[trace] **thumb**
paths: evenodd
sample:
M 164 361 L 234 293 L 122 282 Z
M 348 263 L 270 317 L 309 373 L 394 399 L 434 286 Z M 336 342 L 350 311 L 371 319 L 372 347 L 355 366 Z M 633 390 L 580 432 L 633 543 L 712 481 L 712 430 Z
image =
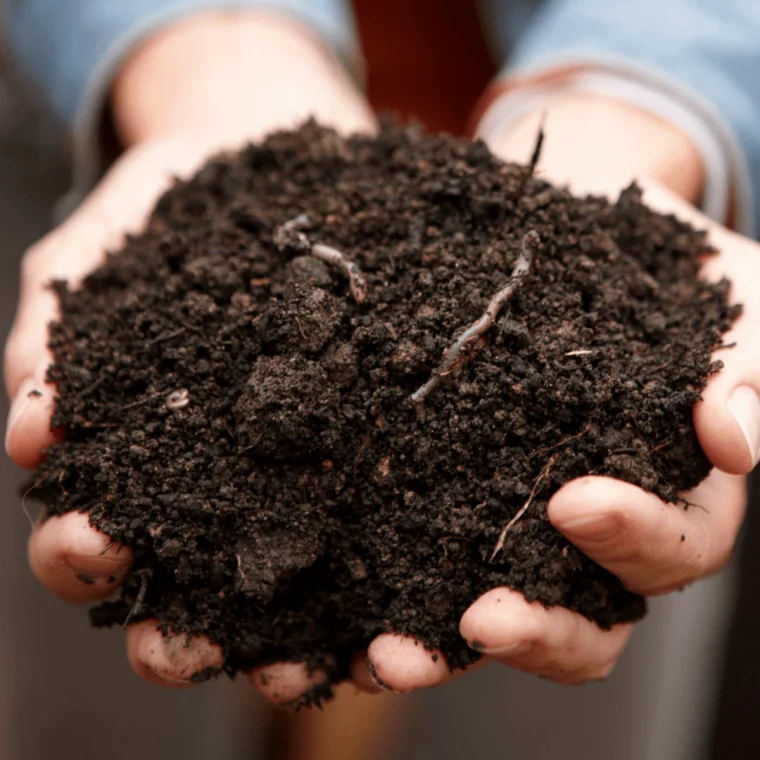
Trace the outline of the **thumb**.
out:
M 710 378 L 700 401 L 694 408 L 693 419 L 699 441 L 706 455 L 714 466 L 729 474 L 741 475 L 751 471 L 760 457 L 760 347 L 758 343 L 760 326 L 760 245 L 710 220 L 681 198 L 655 184 L 643 181 L 644 201 L 651 207 L 663 213 L 671 213 L 698 229 L 707 230 L 709 243 L 718 253 L 706 258 L 700 275 L 712 283 L 725 279 L 730 282 L 729 303 L 742 305 L 742 313 L 723 337 L 723 347 L 714 352 L 713 360 L 722 362 L 722 368 Z
M 6 451 L 20 467 L 35 467 L 41 456 L 41 451 L 56 439 L 49 427 L 55 389 L 44 381 L 50 357 L 47 345 L 49 323 L 57 317 L 57 300 L 48 285 L 54 280 L 67 280 L 73 288 L 105 258 L 107 250 L 118 248 L 127 233 L 140 230 L 159 194 L 172 184 L 173 177 L 191 172 L 203 161 L 204 153 L 193 141 L 175 139 L 143 144 L 126 153 L 79 209 L 64 225 L 51 233 L 26 253 L 22 262 L 21 293 L 15 320 L 5 347 L 5 378 L 7 391 L 12 401 L 5 438 Z
M 713 243 L 721 252 L 705 264 L 704 275 L 714 281 L 725 277 L 731 282 L 730 301 L 742 305 L 743 311 L 731 330 L 724 337 L 725 348 L 715 353 L 713 358 L 722 362 L 723 368 L 710 378 L 707 388 L 703 391 L 703 400 L 695 406 L 693 419 L 701 446 L 712 463 L 721 470 L 733 474 L 745 474 L 754 468 L 760 456 L 760 348 L 757 343 L 760 332 L 760 245 L 723 230 L 713 235 Z

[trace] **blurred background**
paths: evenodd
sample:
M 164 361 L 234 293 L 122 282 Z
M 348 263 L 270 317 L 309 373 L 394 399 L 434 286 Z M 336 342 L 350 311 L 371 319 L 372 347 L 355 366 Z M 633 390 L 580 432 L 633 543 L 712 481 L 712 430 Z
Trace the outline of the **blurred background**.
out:
M 739 760 L 760 758 L 760 735 L 753 722 L 760 709 L 760 661 L 754 655 L 760 634 L 760 521 L 749 514 L 740 560 L 719 577 L 666 600 L 657 600 L 609 682 L 577 688 L 560 687 L 492 666 L 434 691 L 405 696 L 359 697 L 348 687 L 323 712 L 311 711 L 296 716 L 267 709 L 245 684 L 220 681 L 185 692 L 165 692 L 141 682 L 128 668 L 121 633 L 90 630 L 85 610 L 69 607 L 47 595 L 36 583 L 26 565 L 26 541 L 30 527 L 17 494 L 23 477 L 4 456 L 0 458 L 0 760 L 109 760 L 181 758 L 185 760 L 367 760 L 498 759 L 562 760 Z M 18 264 L 24 249 L 50 228 L 54 204 L 66 190 L 70 171 L 65 134 L 35 103 L 33 93 L 18 80 L 0 47 L 0 336 L 8 334 L 15 306 Z M 486 53 L 449 76 L 446 99 L 430 98 L 427 123 L 461 132 L 474 96 L 493 73 Z M 366 50 L 379 61 L 368 84 L 374 101 L 383 107 L 392 101 L 382 76 L 398 64 L 397 50 Z M 367 4 L 363 23 L 384 24 L 381 4 Z M 439 33 L 478 34 L 478 30 L 452 22 Z M 4 421 L 8 404 L 2 394 L 0 416 Z

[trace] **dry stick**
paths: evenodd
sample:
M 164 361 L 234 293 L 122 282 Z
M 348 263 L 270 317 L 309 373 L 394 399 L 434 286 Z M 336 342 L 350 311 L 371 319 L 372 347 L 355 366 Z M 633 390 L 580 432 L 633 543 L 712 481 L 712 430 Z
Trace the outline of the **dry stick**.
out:
M 523 168 L 522 177 L 517 194 L 518 199 L 522 199 L 528 180 L 534 176 L 538 164 L 540 160 L 545 138 L 545 130 L 544 130 L 547 114 L 543 112 L 541 118 L 534 148 L 529 163 Z
M 135 603 L 128 614 L 121 628 L 126 628 L 132 618 L 141 612 L 146 596 L 148 586 L 148 582 L 152 573 L 148 567 L 134 572 L 141 577 L 141 585 L 137 595 Z
M 540 239 L 536 231 L 530 231 L 523 236 L 521 247 L 521 251 L 513 270 L 510 280 L 490 301 L 485 312 L 473 325 L 463 332 L 446 352 L 445 357 L 438 371 L 434 373 L 426 383 L 412 394 L 411 399 L 414 403 L 420 403 L 438 385 L 444 377 L 450 373 L 462 355 L 468 344 L 485 334 L 494 325 L 501 310 L 514 293 L 524 276 L 530 269 L 534 257 L 540 245 Z
M 549 475 L 552 468 L 559 457 L 559 454 L 554 454 L 548 461 L 540 473 L 535 482 L 528 498 L 524 505 L 520 508 L 516 514 L 507 524 L 502 531 L 495 547 L 488 561 L 490 564 L 501 550 L 504 546 L 506 538 L 508 532 L 514 525 L 525 513 L 531 504 L 539 489 L 542 483 Z
M 535 146 L 529 163 L 527 167 L 527 178 L 532 177 L 534 174 L 540 159 L 545 138 L 545 126 L 547 115 L 548 114 L 544 111 L 541 116 Z

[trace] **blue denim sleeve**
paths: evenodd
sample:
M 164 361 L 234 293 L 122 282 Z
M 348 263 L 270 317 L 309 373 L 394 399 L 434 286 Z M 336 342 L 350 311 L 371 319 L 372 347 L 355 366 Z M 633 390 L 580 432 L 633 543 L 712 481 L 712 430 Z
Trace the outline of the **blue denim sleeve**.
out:
M 115 69 L 119 59 L 143 36 L 173 19 L 206 9 L 260 8 L 284 13 L 306 24 L 351 66 L 358 58 L 358 49 L 350 6 L 345 0 L 6 0 L 6 12 L 11 48 L 22 67 L 34 77 L 56 110 L 69 124 L 73 124 L 78 113 L 86 108 L 85 101 Z
M 492 0 L 486 15 L 491 31 L 506 58 L 507 45 L 510 53 L 504 71 L 508 74 L 526 74 L 553 66 L 582 63 L 597 64 L 607 71 L 619 71 L 625 76 L 637 75 L 639 80 L 688 102 L 710 122 L 717 124 L 732 138 L 742 159 L 750 196 L 760 197 L 760 6 L 757 0 L 543 0 Z M 760 228 L 760 204 L 754 204 L 755 229 Z

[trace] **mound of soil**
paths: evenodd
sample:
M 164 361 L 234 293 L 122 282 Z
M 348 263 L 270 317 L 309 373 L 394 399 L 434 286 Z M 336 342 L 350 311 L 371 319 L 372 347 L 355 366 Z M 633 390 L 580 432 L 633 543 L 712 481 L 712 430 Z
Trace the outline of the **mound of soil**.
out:
M 546 520 L 546 501 L 564 482 L 589 473 L 608 474 L 636 484 L 669 501 L 700 482 L 711 469 L 692 430 L 691 409 L 715 365 L 710 358 L 738 311 L 727 303 L 727 284 L 707 285 L 696 277 L 706 238 L 675 218 L 648 211 L 632 186 L 613 204 L 598 198 L 577 198 L 493 157 L 484 146 L 387 125 L 379 136 L 344 139 L 312 123 L 208 163 L 191 181 L 178 183 L 160 200 L 143 234 L 131 239 L 75 292 L 56 284 L 63 316 L 51 329 L 52 380 L 59 386 L 53 426 L 66 426 L 65 440 L 51 448 L 33 482 L 50 515 L 82 510 L 106 534 L 133 547 L 137 561 L 120 598 L 92 612 L 98 626 L 152 617 L 177 632 L 204 632 L 224 648 L 228 673 L 286 658 L 327 668 L 333 682 L 345 677 L 351 657 L 381 631 L 403 631 L 442 651 L 454 669 L 479 657 L 458 635 L 458 620 L 468 605 L 488 589 L 505 584 L 546 605 L 563 605 L 606 627 L 643 616 L 646 603 L 569 544 Z

